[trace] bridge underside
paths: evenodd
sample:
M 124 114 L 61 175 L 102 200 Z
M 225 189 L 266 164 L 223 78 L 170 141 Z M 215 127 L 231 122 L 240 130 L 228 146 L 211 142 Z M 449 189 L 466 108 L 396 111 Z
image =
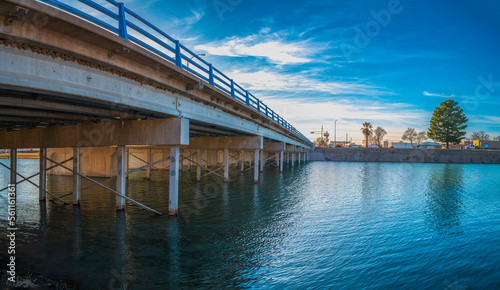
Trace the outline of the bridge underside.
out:
M 40 168 L 39 177 L 40 199 L 44 200 L 50 194 L 46 187 L 46 172 L 74 175 L 73 203 L 78 204 L 81 196 L 81 178 L 92 176 L 116 176 L 116 190 L 105 187 L 117 195 L 117 208 L 122 209 L 125 203 L 125 177 L 137 170 L 146 170 L 148 178 L 152 169 L 168 169 L 169 177 L 170 214 L 177 214 L 178 177 L 180 166 L 196 167 L 198 182 L 207 174 L 219 175 L 225 182 L 230 181 L 229 166 L 237 166 L 244 170 L 253 169 L 256 183 L 264 165 L 277 166 L 282 172 L 285 159 L 292 164 L 305 159 L 311 144 L 283 127 L 280 123 L 237 100 L 218 88 L 177 67 L 158 55 L 78 18 L 35 1 L 19 0 L 8 0 L 0 3 L 0 148 L 11 150 L 11 184 L 26 180 L 16 169 L 16 150 L 22 148 L 40 148 Z M 44 19 L 43 26 L 29 19 Z

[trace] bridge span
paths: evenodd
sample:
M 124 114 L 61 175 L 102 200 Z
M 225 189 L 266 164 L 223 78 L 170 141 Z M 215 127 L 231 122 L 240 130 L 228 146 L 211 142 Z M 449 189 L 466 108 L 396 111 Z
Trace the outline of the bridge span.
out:
M 114 0 L 91 1 L 21 0 L 5 0 L 0 2 L 0 148 L 10 150 L 11 185 L 27 181 L 39 187 L 41 201 L 50 196 L 66 203 L 64 197 L 54 195 L 47 190 L 47 173 L 73 175 L 72 203 L 79 204 L 82 190 L 81 182 L 82 178 L 106 188 L 117 196 L 117 209 L 123 209 L 127 199 L 157 213 L 154 209 L 130 199 L 125 194 L 125 176 L 139 170 L 146 170 L 149 179 L 152 167 L 167 169 L 169 173 L 169 214 L 176 215 L 178 210 L 179 167 L 197 168 L 196 180 L 200 181 L 205 174 L 214 174 L 230 182 L 229 166 L 241 166 L 241 170 L 253 169 L 256 183 L 265 164 L 279 167 L 282 173 L 284 160 L 292 164 L 307 160 L 307 152 L 314 146 L 307 138 L 263 102 L 212 65 L 145 19 Z M 40 168 L 38 185 L 30 180 L 36 176 L 26 177 L 16 170 L 16 151 L 21 148 L 40 148 Z M 116 177 L 116 189 L 94 181 L 92 176 Z

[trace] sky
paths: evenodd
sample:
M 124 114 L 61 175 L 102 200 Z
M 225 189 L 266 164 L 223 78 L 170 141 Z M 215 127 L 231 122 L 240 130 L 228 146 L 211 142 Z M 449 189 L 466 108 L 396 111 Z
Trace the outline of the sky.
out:
M 386 130 L 388 141 L 399 141 L 407 127 L 413 127 L 420 131 L 427 130 L 433 110 L 448 98 L 458 101 L 469 119 L 467 134 L 483 130 L 492 137 L 500 136 L 500 2 L 491 0 L 478 1 L 452 0 L 444 1 L 404 0 L 313 1 L 213 0 L 208 1 L 194 0 L 173 1 L 157 0 L 123 0 L 125 5 L 197 53 L 206 55 L 202 57 L 262 100 L 309 138 L 319 137 L 310 131 L 320 131 L 322 124 L 333 140 L 335 119 L 337 140 L 345 140 L 346 134 L 360 145 L 362 138 L 361 123 L 367 121 Z

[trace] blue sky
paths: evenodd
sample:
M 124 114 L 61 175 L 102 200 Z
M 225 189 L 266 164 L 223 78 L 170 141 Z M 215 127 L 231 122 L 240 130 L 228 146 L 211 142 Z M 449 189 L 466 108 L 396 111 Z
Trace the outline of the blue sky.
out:
M 422 1 L 414 0 L 366 1 L 287 1 L 235 0 L 195 1 L 123 0 L 126 6 L 146 18 L 197 53 L 207 54 L 204 58 L 268 104 L 308 137 L 318 137 L 308 133 L 323 125 L 333 134 L 334 120 L 337 120 L 337 139 L 345 138 L 347 132 L 357 143 L 361 141 L 361 123 L 367 121 L 387 129 L 387 140 L 398 141 L 406 127 L 414 127 L 419 131 L 427 129 L 433 110 L 443 101 L 450 98 L 460 103 L 469 119 L 468 133 L 484 130 L 493 137 L 500 136 L 500 36 L 500 3 L 496 1 Z

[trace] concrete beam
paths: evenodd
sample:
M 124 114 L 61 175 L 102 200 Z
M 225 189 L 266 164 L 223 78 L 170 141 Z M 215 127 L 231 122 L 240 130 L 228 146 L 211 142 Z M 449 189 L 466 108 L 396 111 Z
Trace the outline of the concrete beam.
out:
M 228 149 L 231 150 L 255 150 L 263 148 L 263 138 L 260 136 L 255 136 L 243 137 L 237 136 L 239 137 L 193 137 L 189 139 L 189 145 L 182 149 L 197 149 L 220 150 Z
M 286 147 L 286 151 L 291 152 L 296 152 L 296 147 L 298 146 L 287 144 Z
M 264 142 L 264 150 L 267 151 L 279 152 L 287 150 L 286 149 L 286 143 L 282 142 Z
M 166 119 L 144 120 L 132 120 L 118 121 L 106 123 L 83 123 L 72 126 L 64 126 L 56 125 L 41 129 L 34 129 L 24 128 L 18 131 L 9 132 L 6 130 L 0 130 L 0 148 L 51 148 L 74 147 L 103 147 L 121 145 L 189 145 L 189 120 L 181 118 L 168 118 Z

